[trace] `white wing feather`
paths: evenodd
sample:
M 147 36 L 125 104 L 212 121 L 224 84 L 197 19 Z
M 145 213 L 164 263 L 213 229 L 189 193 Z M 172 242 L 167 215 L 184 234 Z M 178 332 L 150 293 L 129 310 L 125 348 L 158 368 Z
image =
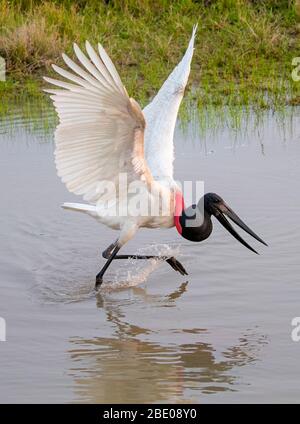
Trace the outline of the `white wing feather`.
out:
M 173 181 L 173 169 L 174 153 L 173 138 L 176 121 L 179 108 L 189 76 L 190 71 L 190 67 L 194 49 L 194 41 L 197 28 L 197 24 L 193 29 L 192 36 L 185 54 L 180 62 L 175 68 L 164 83 L 159 91 L 150 104 L 145 107 L 143 111 L 147 124 L 145 132 L 145 152 L 146 160 L 152 174 L 155 179 L 163 180 L 167 179 Z
M 82 196 L 91 203 L 96 203 L 100 196 L 99 185 L 105 180 L 115 182 L 118 188 L 119 173 L 127 173 L 128 182 L 132 180 L 142 180 L 148 182 L 152 179 L 144 159 L 144 132 L 145 122 L 143 114 L 139 106 L 134 100 L 130 99 L 113 64 L 102 47 L 98 46 L 99 56 L 90 44 L 86 43 L 88 58 L 75 43 L 74 50 L 81 66 L 77 64 L 67 56 L 63 54 L 63 59 L 71 70 L 67 71 L 55 65 L 52 66 L 56 72 L 69 82 L 44 77 L 46 81 L 60 88 L 44 90 L 50 93 L 60 121 L 55 133 L 56 150 L 55 155 L 58 174 L 66 185 L 69 191 Z

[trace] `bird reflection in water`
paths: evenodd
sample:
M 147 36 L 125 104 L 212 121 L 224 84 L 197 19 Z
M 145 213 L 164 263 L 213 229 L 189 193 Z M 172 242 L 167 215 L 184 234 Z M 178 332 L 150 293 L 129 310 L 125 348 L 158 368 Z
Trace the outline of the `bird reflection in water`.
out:
M 112 403 L 195 402 L 201 401 L 201 394 L 206 394 L 224 391 L 234 391 L 240 382 L 233 372 L 235 368 L 257 361 L 260 349 L 266 342 L 266 337 L 253 330 L 248 330 L 238 338 L 237 343 L 228 347 L 217 355 L 214 345 L 200 340 L 211 336 L 206 329 L 197 328 L 189 329 L 153 330 L 132 324 L 125 319 L 124 304 L 117 300 L 99 293 L 97 299 L 97 306 L 105 311 L 108 323 L 114 327 L 111 337 L 96 337 L 88 339 L 75 337 L 70 340 L 72 347 L 69 351 L 73 364 L 71 372 L 75 382 L 76 402 Z M 144 288 L 133 288 L 133 294 L 146 304 L 150 303 L 157 307 L 171 307 L 176 305 L 176 301 L 186 292 L 188 282 L 180 285 L 178 289 L 166 296 L 148 294 Z M 173 342 L 179 338 L 182 342 Z M 191 338 L 197 341 L 190 342 Z

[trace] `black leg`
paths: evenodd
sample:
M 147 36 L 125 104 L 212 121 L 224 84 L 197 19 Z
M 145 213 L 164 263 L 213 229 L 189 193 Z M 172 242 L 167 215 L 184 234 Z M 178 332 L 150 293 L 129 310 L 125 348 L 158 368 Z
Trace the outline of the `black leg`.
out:
M 174 257 L 169 257 L 171 258 L 166 259 L 166 262 L 176 271 L 180 272 L 181 275 L 188 275 L 187 271 L 185 269 L 181 263 Z
M 145 260 L 150 259 L 154 259 L 163 260 L 167 262 L 174 270 L 179 272 L 182 275 L 188 275 L 187 271 L 185 269 L 181 263 L 174 257 L 163 256 L 147 255 L 135 255 L 125 254 L 123 255 L 118 255 L 114 256 L 114 259 L 141 259 Z M 116 244 L 112 244 L 102 253 L 103 257 L 107 259 L 110 257 L 111 252 L 115 245 Z
M 113 243 L 106 248 L 102 253 L 103 258 L 108 259 L 113 251 L 116 245 L 118 240 L 115 240 L 117 241 Z
M 109 246 L 103 253 L 104 254 L 102 255 L 107 254 L 107 260 L 100 272 L 97 274 L 96 278 L 95 289 L 97 290 L 99 288 L 103 281 L 103 277 L 110 264 L 115 257 L 120 248 L 117 244 L 118 243 L 114 243 L 114 244 Z

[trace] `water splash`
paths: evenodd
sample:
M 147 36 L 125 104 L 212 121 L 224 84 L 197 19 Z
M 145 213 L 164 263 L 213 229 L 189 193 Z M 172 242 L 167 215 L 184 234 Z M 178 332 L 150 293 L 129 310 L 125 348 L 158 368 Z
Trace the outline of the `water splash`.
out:
M 94 287 L 95 275 L 86 270 L 93 269 L 94 258 L 85 256 L 84 265 L 79 261 L 80 256 L 80 252 L 73 251 L 71 260 L 70 267 L 67 266 L 69 262 L 67 258 L 63 259 L 63 255 L 50 258 L 47 264 L 42 264 L 40 268 L 35 269 L 35 284 L 32 290 L 33 297 L 38 298 L 46 303 L 70 303 L 84 301 L 95 297 Z M 147 281 L 151 273 L 160 267 L 165 261 L 154 259 L 143 260 L 133 259 L 126 260 L 117 260 L 113 262 L 115 269 L 109 270 L 105 276 L 104 281 L 100 290 L 101 294 L 122 290 L 137 286 Z M 139 249 L 135 254 L 146 255 L 178 256 L 179 252 L 179 248 L 174 247 L 164 244 L 156 244 L 154 245 L 149 245 Z
M 150 274 L 158 268 L 165 261 L 153 258 L 145 260 L 132 259 L 124 260 L 124 262 L 114 274 L 113 278 L 108 281 L 104 281 L 101 287 L 101 291 L 109 292 L 137 286 L 147 281 Z M 174 256 L 179 256 L 179 247 L 170 246 L 166 244 L 156 244 L 154 245 L 150 245 L 139 249 L 135 254 L 140 255 Z

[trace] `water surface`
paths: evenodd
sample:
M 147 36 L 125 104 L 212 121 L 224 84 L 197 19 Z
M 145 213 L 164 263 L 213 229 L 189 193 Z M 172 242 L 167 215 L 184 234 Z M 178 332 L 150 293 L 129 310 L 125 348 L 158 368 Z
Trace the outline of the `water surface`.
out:
M 204 243 L 194 244 L 180 238 L 175 230 L 143 230 L 124 248 L 124 252 L 175 252 L 189 272 L 188 278 L 181 276 L 164 263 L 142 262 L 115 262 L 106 275 L 107 286 L 118 288 L 118 282 L 126 282 L 124 289 L 105 290 L 96 297 L 93 291 L 94 279 L 103 263 L 101 253 L 116 237 L 117 233 L 102 226 L 87 216 L 61 210 L 60 203 L 80 200 L 68 192 L 57 176 L 53 159 L 53 136 L 26 130 L 19 121 L 13 131 L 2 128 L 0 136 L 1 237 L 0 250 L 0 315 L 7 320 L 7 342 L 0 342 L 0 402 L 298 402 L 300 385 L 300 344 L 291 340 L 291 319 L 300 315 L 299 207 L 300 156 L 299 117 L 280 122 L 270 114 L 259 128 L 236 131 L 227 128 L 201 136 L 195 124 L 176 131 L 176 178 L 183 180 L 205 180 L 205 190 L 219 193 L 245 221 L 270 244 L 268 248 L 246 239 L 262 253 L 258 257 L 243 247 L 215 222 L 213 235 Z

